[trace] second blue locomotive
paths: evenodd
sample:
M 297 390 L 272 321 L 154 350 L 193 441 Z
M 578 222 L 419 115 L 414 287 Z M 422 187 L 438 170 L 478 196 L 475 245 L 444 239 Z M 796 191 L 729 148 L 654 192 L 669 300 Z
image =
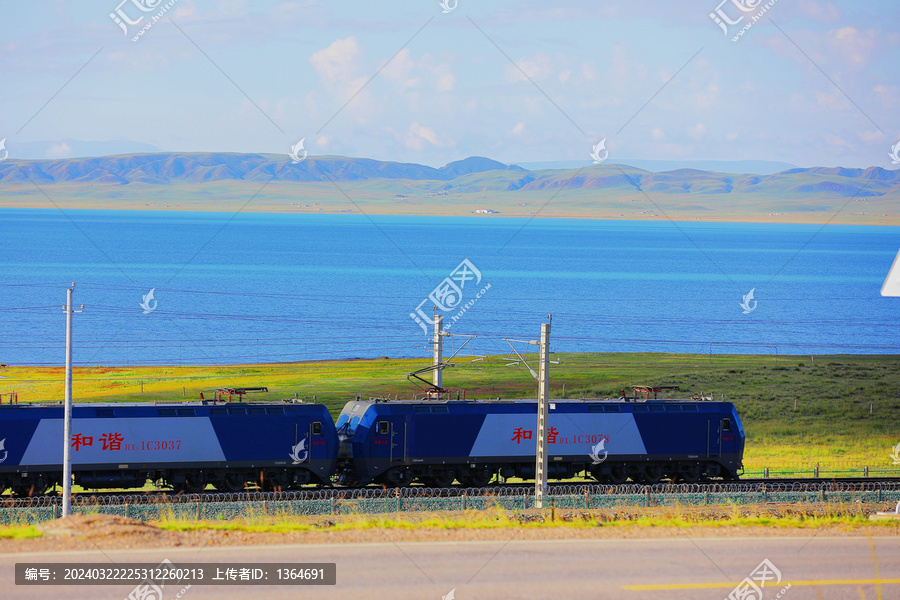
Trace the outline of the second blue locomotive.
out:
M 346 404 L 336 423 L 340 438 L 339 481 L 350 486 L 374 482 L 390 486 L 404 486 L 417 481 L 429 486 L 444 487 L 456 480 L 469 487 L 485 486 L 495 477 L 532 479 L 535 475 L 537 401 L 531 400 L 502 401 L 390 402 L 357 400 Z M 548 477 L 567 480 L 584 471 L 604 483 L 622 484 L 628 480 L 652 485 L 664 478 L 692 483 L 704 478 L 736 479 L 741 470 L 745 434 L 737 411 L 732 403 L 677 400 L 613 401 L 556 400 L 550 403 L 548 426 Z

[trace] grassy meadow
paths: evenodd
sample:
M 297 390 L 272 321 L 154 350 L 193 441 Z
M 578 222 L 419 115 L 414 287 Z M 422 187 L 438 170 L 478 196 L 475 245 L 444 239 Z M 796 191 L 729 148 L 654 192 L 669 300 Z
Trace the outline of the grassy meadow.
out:
M 766 356 L 657 354 L 653 353 L 619 354 L 554 354 L 561 363 L 551 365 L 551 398 L 614 397 L 633 384 L 681 386 L 668 397 L 685 397 L 700 394 L 734 402 L 741 413 L 746 433 L 745 476 L 757 476 L 767 467 L 771 476 L 792 473 L 811 475 L 817 465 L 823 476 L 861 475 L 867 465 L 871 475 L 900 475 L 900 467 L 891 458 L 892 447 L 900 445 L 900 356 Z M 79 367 L 74 370 L 73 396 L 77 402 L 167 402 L 198 399 L 201 392 L 210 399 L 216 387 L 268 387 L 268 392 L 246 396 L 250 401 L 273 401 L 296 396 L 325 403 L 335 416 L 347 400 L 359 396 L 411 398 L 422 388 L 407 381 L 406 374 L 427 364 L 427 359 L 398 359 L 382 358 L 259 365 L 142 367 Z M 507 356 L 488 356 L 481 360 L 466 357 L 455 359 L 456 366 L 444 371 L 445 387 L 464 389 L 467 399 L 535 397 L 537 384 L 524 367 L 507 366 Z M 63 367 L 0 367 L 0 393 L 5 404 L 11 391 L 17 391 L 19 402 L 59 402 L 64 398 Z

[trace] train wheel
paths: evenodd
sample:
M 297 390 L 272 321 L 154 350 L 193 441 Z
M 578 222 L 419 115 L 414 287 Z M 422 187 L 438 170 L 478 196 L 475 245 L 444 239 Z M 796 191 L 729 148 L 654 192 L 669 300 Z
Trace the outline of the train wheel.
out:
M 386 472 L 382 479 L 385 485 L 389 487 L 405 487 L 411 485 L 413 478 L 412 474 L 407 467 L 396 467 Z
M 701 469 L 700 464 L 694 463 L 687 466 L 685 470 L 681 472 L 680 477 L 683 482 L 688 483 L 695 483 L 699 481 L 701 477 Z
M 19 497 L 34 497 L 44 495 L 49 488 L 48 484 L 42 479 L 37 479 L 31 484 L 21 484 L 12 486 L 12 492 Z
M 641 477 L 640 478 L 642 483 L 650 485 L 658 483 L 662 479 L 663 473 L 663 469 L 658 465 L 654 465 L 650 464 L 645 466 Z
M 446 469 L 448 470 L 436 472 L 432 478 L 435 487 L 450 487 L 456 479 L 456 472 L 452 469 Z
M 609 483 L 609 476 L 601 473 L 599 469 L 587 469 L 590 476 L 600 483 Z
M 609 483 L 616 485 L 624 484 L 627 480 L 628 475 L 626 466 L 623 464 L 615 464 L 610 466 Z
M 439 469 L 433 472 L 431 476 L 427 478 L 427 484 L 433 487 L 443 488 L 450 487 L 456 478 L 455 470 L 449 469 L 445 470 Z
M 178 487 L 177 490 L 192 494 L 201 493 L 206 487 L 206 477 L 201 473 L 188 473 L 185 477 L 185 481 L 183 485 Z
M 484 487 L 488 485 L 493 478 L 494 472 L 488 467 L 480 467 L 482 468 L 470 469 L 468 473 L 460 477 L 460 482 L 467 487 Z
M 232 473 L 227 473 L 220 481 L 215 484 L 216 489 L 226 492 L 233 493 L 243 492 L 245 486 L 245 482 L 243 478 L 236 474 Z

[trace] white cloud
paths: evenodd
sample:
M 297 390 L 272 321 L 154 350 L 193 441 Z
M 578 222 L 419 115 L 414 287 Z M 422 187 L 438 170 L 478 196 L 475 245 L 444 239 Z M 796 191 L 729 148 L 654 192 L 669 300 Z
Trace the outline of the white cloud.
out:
M 818 0 L 801 0 L 794 5 L 798 12 L 807 17 L 820 22 L 836 22 L 842 19 L 842 12 L 830 2 L 822 2 Z
M 654 128 L 651 132 L 652 138 L 657 141 L 661 141 L 661 140 L 665 139 L 665 134 L 662 129 L 658 128 Z
M 831 134 L 825 134 L 825 140 L 829 145 L 847 148 L 852 148 L 851 144 L 847 141 L 839 136 Z
M 592 61 L 582 63 L 582 74 L 583 78 L 589 81 L 593 81 L 597 75 Z
M 321 135 L 316 141 L 316 145 L 323 148 L 327 146 L 329 141 L 329 139 L 326 135 Z
M 337 91 L 345 93 L 357 91 L 366 80 L 361 75 L 361 66 L 359 62 L 361 51 L 356 38 L 351 36 L 347 38 L 335 40 L 326 48 L 312 54 L 308 59 L 325 86 L 333 91 Z
M 818 92 L 815 93 L 816 102 L 820 106 L 831 109 L 838 110 L 844 110 L 850 108 L 851 106 L 844 95 L 838 89 L 833 89 L 830 93 Z
M 511 132 L 512 134 L 516 135 L 520 135 L 524 132 L 525 128 L 525 123 L 523 122 L 518 122 L 513 128 Z
M 415 150 L 421 150 L 425 148 L 425 141 L 434 146 L 440 145 L 434 130 L 428 127 L 419 125 L 419 123 L 415 121 L 411 123 L 406 135 L 405 142 L 406 147 Z
M 702 109 L 709 109 L 715 106 L 717 102 L 720 90 L 719 86 L 713 83 L 711 83 L 703 90 L 699 92 L 696 97 L 696 107 Z
M 405 88 L 417 87 L 421 81 L 420 77 L 413 76 L 413 72 L 416 67 L 415 62 L 410 58 L 411 53 L 408 48 L 403 48 L 380 73 L 385 77 L 398 83 Z
M 883 133 L 877 130 L 869 130 L 867 131 L 860 132 L 858 136 L 860 140 L 866 143 L 871 143 L 878 142 L 882 141 L 885 137 Z
M 871 30 L 863 33 L 850 25 L 839 29 L 830 31 L 828 35 L 829 44 L 835 48 L 841 56 L 850 61 L 854 66 L 861 67 L 866 66 L 875 47 L 875 32 Z
M 707 133 L 708 129 L 706 125 L 702 123 L 698 123 L 689 130 L 689 136 L 698 141 L 702 139 Z
M 877 95 L 883 107 L 888 108 L 892 108 L 897 105 L 898 95 L 898 87 L 894 85 L 887 85 L 879 84 L 874 87 L 873 90 Z
M 437 87 L 439 91 L 451 91 L 455 87 L 456 81 L 456 77 L 454 74 L 447 72 L 449 73 L 443 73 L 439 75 L 437 83 Z
M 59 144 L 52 144 L 46 152 L 47 158 L 68 158 L 72 156 L 72 148 L 67 143 L 63 142 Z
M 530 57 L 522 58 L 516 61 L 516 65 L 508 65 L 506 69 L 508 81 L 521 81 L 527 78 L 534 80 L 541 80 L 551 76 L 554 71 L 549 57 L 541 51 Z

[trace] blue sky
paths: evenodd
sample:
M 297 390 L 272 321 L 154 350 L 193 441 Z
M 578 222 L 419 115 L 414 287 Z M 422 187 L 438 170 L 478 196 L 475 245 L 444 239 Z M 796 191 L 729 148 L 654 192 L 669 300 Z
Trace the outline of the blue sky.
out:
M 805 166 L 892 167 L 888 154 L 900 135 L 900 8 L 895 2 L 815 2 L 811 0 L 778 0 L 735 42 L 731 38 L 767 4 L 758 0 L 665 2 L 589 1 L 532 2 L 459 0 L 455 9 L 444 14 L 437 0 L 410 2 L 264 2 L 179 0 L 136 42 L 131 39 L 166 3 L 159 0 L 92 0 L 76 2 L 2 2 L 0 26 L 0 135 L 14 157 L 16 143 L 63 140 L 145 142 L 166 151 L 286 152 L 302 137 L 310 154 L 334 154 L 439 165 L 471 155 L 484 155 L 507 163 L 587 159 L 592 145 L 605 137 L 611 163 L 618 157 L 664 160 L 774 160 Z M 125 34 L 109 15 L 118 8 L 131 19 L 144 18 Z M 718 8 L 732 20 L 745 17 L 726 34 L 709 16 Z M 67 147 L 59 142 L 47 154 L 66 157 Z M 137 6 L 141 1 L 154 7 L 144 13 Z

